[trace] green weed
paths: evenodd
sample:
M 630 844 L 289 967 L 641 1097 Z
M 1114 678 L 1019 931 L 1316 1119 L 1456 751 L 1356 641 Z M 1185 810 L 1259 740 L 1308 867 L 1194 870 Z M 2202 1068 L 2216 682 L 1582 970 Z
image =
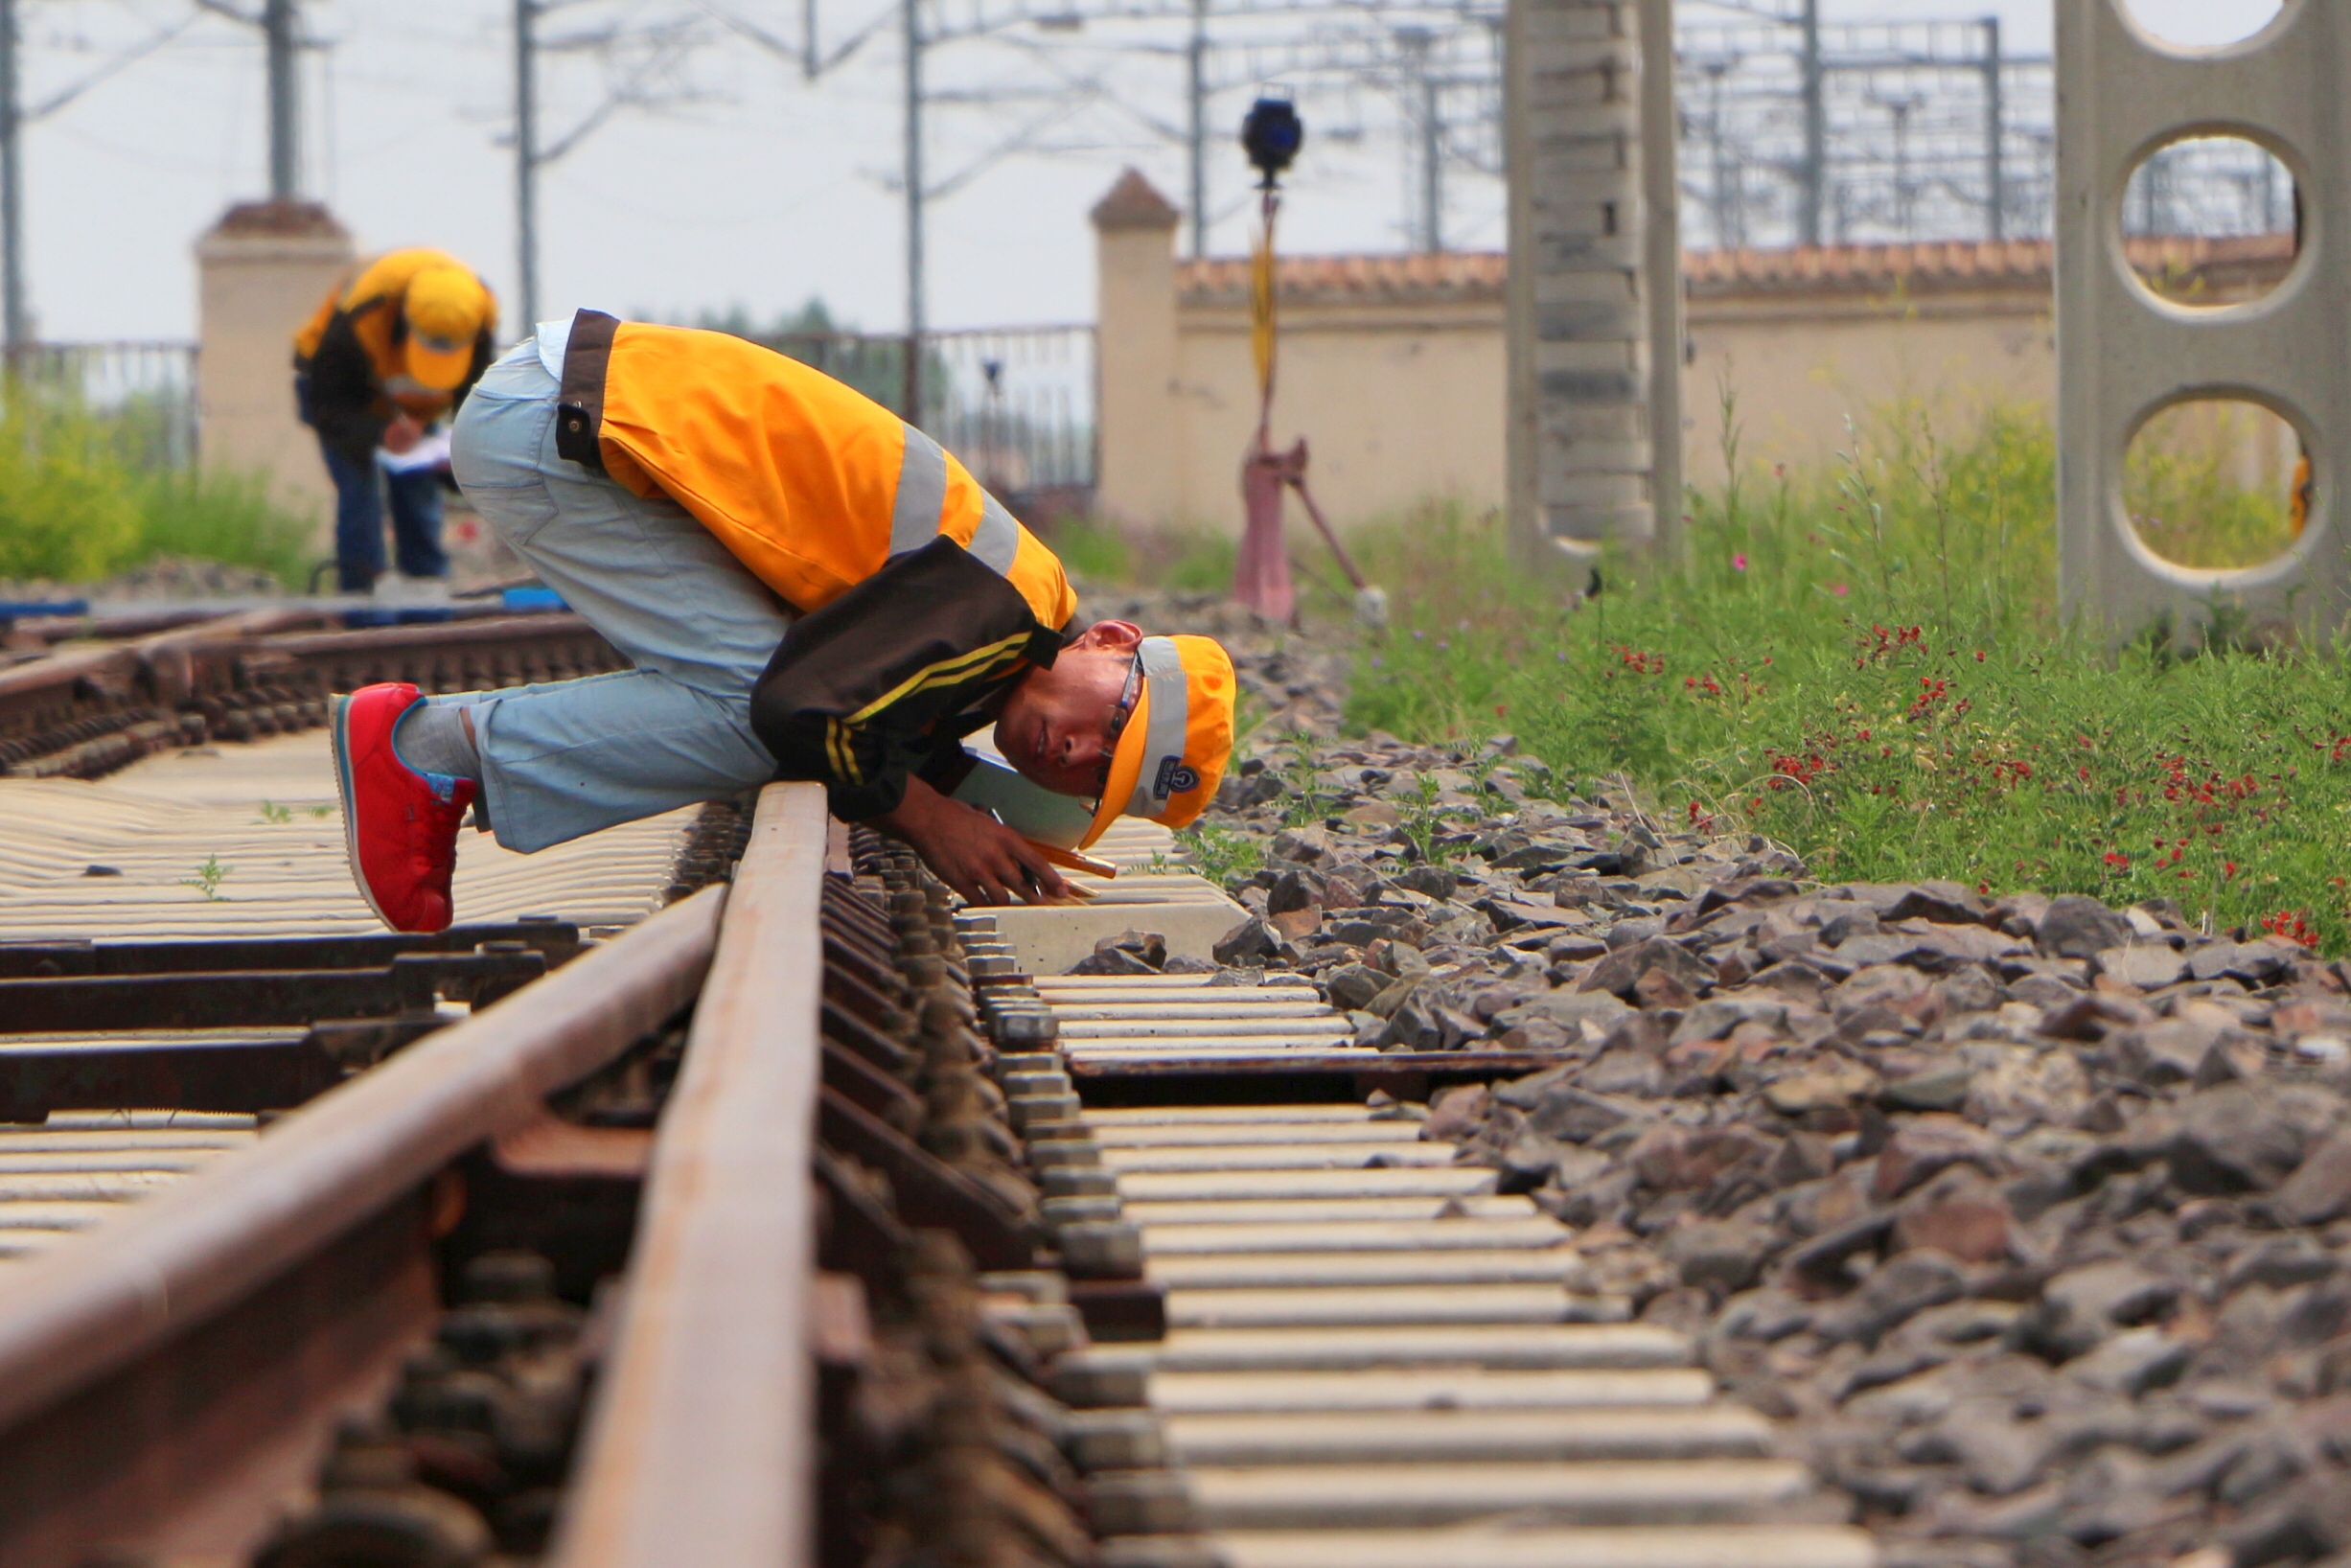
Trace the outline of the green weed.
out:
M 1204 822 L 1177 831 L 1176 839 L 1201 876 L 1230 890 L 1259 869 L 1263 861 L 1263 849 L 1257 839 Z
M 13 381 L 0 384 L 0 578 L 41 578 L 79 582 L 104 576 L 136 552 L 144 521 L 137 476 L 115 450 L 108 427 L 71 400 L 44 395 Z
M 1290 753 L 1279 770 L 1287 799 L 1284 809 L 1284 824 L 1297 828 L 1324 821 L 1335 809 L 1340 798 L 1336 791 L 1326 789 L 1319 778 L 1311 738 L 1298 734 L 1289 738 Z
M 1690 559 L 1683 565 L 1608 559 L 1597 598 L 1512 567 L 1498 519 L 1434 507 L 1371 532 L 1362 555 L 1397 597 L 1391 633 L 1363 646 L 1348 705 L 1349 724 L 1426 742 L 1508 729 L 1566 786 L 1608 789 L 1620 773 L 1677 829 L 1763 832 L 1794 847 L 1822 878 L 1886 881 L 1950 877 L 1985 890 L 2087 891 L 2119 903 L 2168 896 L 2195 918 L 2351 947 L 2351 649 L 2330 634 L 2259 643 L 2221 601 L 2193 632 L 2198 657 L 2176 657 L 2168 635 L 2112 652 L 2085 630 L 2062 623 L 2055 601 L 2054 442 L 2042 419 L 1997 407 L 1955 443 L 1922 407 L 1892 407 L 1856 427 L 1841 462 L 1812 473 L 1760 469 L 1729 451 L 1732 484 L 1690 498 Z
M 2290 496 L 2281 473 L 2278 484 L 2247 483 L 2238 441 L 2249 418 L 2227 419 L 2210 404 L 2191 402 L 2157 416 L 2129 452 L 2124 474 L 2124 504 L 2138 533 L 2157 555 L 2189 566 L 2223 567 L 2254 565 L 2283 553 L 2293 542 Z
M 1172 558 L 1153 580 L 1158 585 L 1176 592 L 1222 592 L 1233 584 L 1237 555 L 1237 541 L 1226 535 L 1187 535 L 1178 540 Z
M 142 520 L 134 550 L 110 569 L 120 570 L 158 555 L 181 556 L 259 569 L 290 586 L 299 585 L 312 563 L 310 525 L 269 499 L 266 482 L 258 475 L 201 469 L 144 475 L 136 491 Z
M 1402 819 L 1401 825 L 1419 863 L 1443 865 L 1455 857 L 1454 847 L 1444 841 L 1462 814 L 1459 808 L 1442 808 L 1438 801 L 1442 790 L 1436 778 L 1425 773 L 1415 775 L 1416 794 L 1399 797 L 1398 806 Z
M 234 867 L 220 864 L 216 853 L 196 867 L 194 877 L 182 879 L 180 885 L 197 889 L 207 901 L 219 901 L 222 897 L 219 888 L 224 879 L 233 872 Z
M 1072 518 L 1058 522 L 1052 529 L 1049 542 L 1070 575 L 1081 584 L 1099 587 L 1126 586 L 1133 582 L 1133 553 L 1126 539 L 1115 526 L 1095 519 Z
M 262 568 L 291 584 L 306 565 L 307 525 L 271 503 L 260 477 L 213 470 L 176 471 L 154 468 L 153 410 L 138 404 L 100 412 L 55 389 L 0 380 L 0 578 L 88 582 L 133 566 L 163 553 Z
M 1072 576 L 1096 588 L 1143 587 L 1172 592 L 1224 592 L 1232 584 L 1237 549 L 1234 538 L 1191 526 L 1126 528 L 1100 519 L 1064 518 L 1049 526 L 1048 542 Z

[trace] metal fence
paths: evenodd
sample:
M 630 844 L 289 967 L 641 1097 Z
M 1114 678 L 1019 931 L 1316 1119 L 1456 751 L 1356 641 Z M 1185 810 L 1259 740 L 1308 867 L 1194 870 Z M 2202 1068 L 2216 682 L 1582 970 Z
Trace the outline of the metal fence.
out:
M 1097 469 L 1095 416 L 1095 329 L 1090 325 L 943 331 L 925 334 L 921 357 L 922 416 L 916 423 L 946 446 L 994 494 L 1046 512 L 1081 508 L 1090 501 Z M 29 343 L 5 354 L 9 382 L 39 396 L 58 399 L 106 422 L 127 459 L 145 468 L 193 467 L 197 450 L 196 348 L 186 342 Z M 766 344 L 824 371 L 893 408 L 903 408 L 909 346 L 904 335 L 825 332 L 764 337 Z
M 954 453 L 981 483 L 1024 515 L 1081 510 L 1090 502 L 1097 473 L 1095 411 L 1095 329 L 1089 325 L 938 331 L 924 335 L 920 359 L 921 417 L 914 422 Z M 889 407 L 904 409 L 909 343 L 903 335 L 828 333 L 773 335 L 761 340 L 858 388 Z
M 196 348 L 193 343 L 162 341 L 30 343 L 4 351 L 9 387 L 67 404 L 101 421 L 126 460 L 146 470 L 193 468 L 196 458 Z

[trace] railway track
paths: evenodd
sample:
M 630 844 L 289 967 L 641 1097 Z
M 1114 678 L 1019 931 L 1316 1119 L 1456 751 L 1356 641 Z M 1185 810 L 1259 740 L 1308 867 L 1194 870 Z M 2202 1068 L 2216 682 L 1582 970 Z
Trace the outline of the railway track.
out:
M 1525 1054 L 1373 1052 L 1304 984 L 1211 975 L 1060 976 L 1095 934 L 1210 929 L 1225 911 L 1155 828 L 1123 827 L 1107 847 L 1126 871 L 1089 911 L 959 911 L 905 850 L 828 820 L 815 787 L 788 785 L 524 860 L 468 840 L 456 882 L 463 926 L 438 940 L 384 934 L 347 890 L 312 704 L 333 685 L 397 675 L 447 689 L 594 666 L 592 634 L 555 616 L 352 633 L 210 622 L 0 671 L 0 736 L 17 741 L 0 806 L 0 1562 L 28 1568 L 481 1564 L 1086 1563 L 1140 1568 L 1868 1568 L 1874 1551 L 1754 1413 L 1720 1397 L 1683 1336 L 1644 1323 L 1585 1275 L 1573 1233 L 1422 1132 L 1415 1108 L 1434 1087 L 1527 1071 Z
M 299 608 L 253 610 L 194 621 L 168 615 L 54 627 L 23 622 L 0 625 L 0 650 L 18 644 L 19 663 L 0 659 L 0 776 L 98 777 L 149 754 L 216 740 L 240 741 L 316 727 L 324 723 L 326 696 L 373 680 L 410 680 L 428 692 L 458 691 L 593 674 L 623 667 L 620 656 L 580 617 L 565 611 L 507 615 L 486 606 L 391 626 L 345 630 L 331 611 Z M 87 634 L 50 643 L 69 631 Z

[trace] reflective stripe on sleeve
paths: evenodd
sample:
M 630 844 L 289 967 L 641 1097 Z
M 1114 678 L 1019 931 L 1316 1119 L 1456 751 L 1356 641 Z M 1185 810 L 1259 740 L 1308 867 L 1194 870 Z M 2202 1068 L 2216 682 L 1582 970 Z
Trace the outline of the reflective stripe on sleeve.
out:
M 910 425 L 906 425 L 902 462 L 895 492 L 889 550 L 892 559 L 926 546 L 939 532 L 947 487 L 946 454 L 935 442 Z
M 1139 650 L 1149 693 L 1147 723 L 1142 762 L 1125 814 L 1154 818 L 1164 814 L 1173 788 L 1163 794 L 1158 787 L 1164 776 L 1169 783 L 1180 770 L 1188 728 L 1188 689 L 1178 653 L 1171 639 L 1156 636 L 1143 638 Z
M 1009 577 L 1018 548 L 1020 527 L 1005 508 L 991 495 L 983 494 L 982 512 L 968 548 L 974 556 L 1001 576 Z

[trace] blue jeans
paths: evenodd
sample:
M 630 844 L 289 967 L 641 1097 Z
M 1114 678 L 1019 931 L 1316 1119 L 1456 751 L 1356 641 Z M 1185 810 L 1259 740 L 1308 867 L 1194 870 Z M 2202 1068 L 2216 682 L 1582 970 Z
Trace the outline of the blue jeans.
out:
M 452 472 L 486 523 L 561 596 L 632 660 L 632 671 L 451 699 L 472 703 L 490 822 L 500 844 L 526 853 L 615 824 L 753 788 L 772 778 L 776 766 L 749 725 L 750 691 L 792 623 L 792 612 L 684 509 L 666 498 L 647 500 L 557 454 L 554 425 L 557 384 L 528 339 L 489 370 L 465 402 L 452 431 Z
M 382 534 L 384 489 L 389 491 L 398 569 L 414 577 L 442 577 L 449 564 L 440 542 L 443 517 L 438 476 L 429 471 L 391 473 L 380 470 L 372 455 L 359 460 L 321 440 L 321 450 L 336 491 L 335 539 L 339 587 L 344 592 L 367 592 L 385 566 Z

